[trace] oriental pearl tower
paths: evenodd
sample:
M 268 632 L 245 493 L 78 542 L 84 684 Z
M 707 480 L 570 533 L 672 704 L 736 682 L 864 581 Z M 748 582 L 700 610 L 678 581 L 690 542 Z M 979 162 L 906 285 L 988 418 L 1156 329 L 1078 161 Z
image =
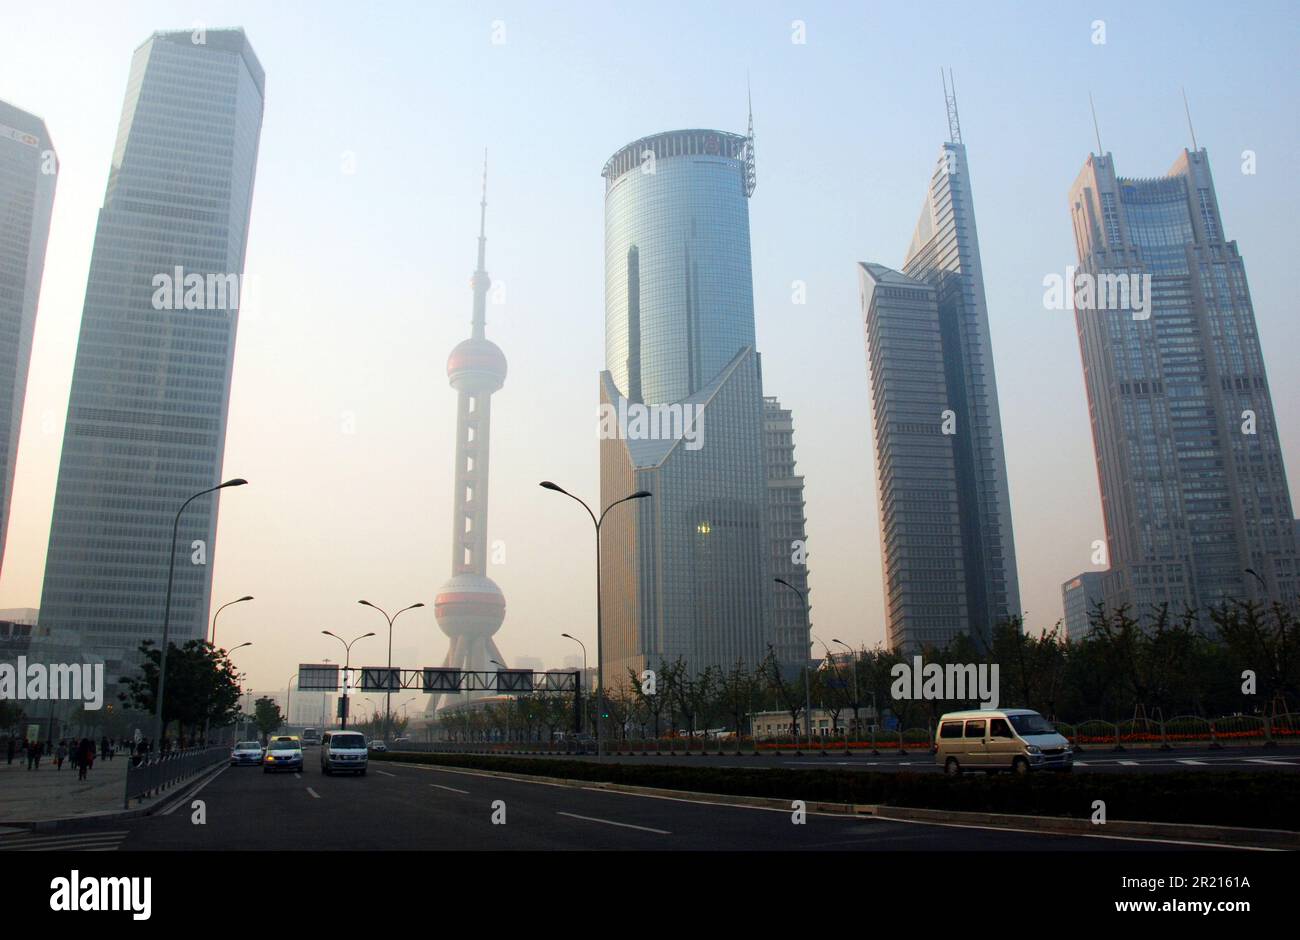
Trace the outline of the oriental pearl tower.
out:
M 473 300 L 472 335 L 453 349 L 447 361 L 448 379 L 458 396 L 452 523 L 452 576 L 440 588 L 435 601 L 435 617 L 451 643 L 443 667 L 472 671 L 496 671 L 489 661 L 506 662 L 492 638 L 504 621 L 505 601 L 501 589 L 486 573 L 491 395 L 504 385 L 508 362 L 499 347 L 485 337 L 485 307 L 491 281 L 485 268 L 486 164 L 485 155 L 476 269 L 472 278 Z M 443 702 L 440 693 L 432 696 L 425 717 L 432 717 L 440 707 L 484 695 L 480 693 L 461 693 Z

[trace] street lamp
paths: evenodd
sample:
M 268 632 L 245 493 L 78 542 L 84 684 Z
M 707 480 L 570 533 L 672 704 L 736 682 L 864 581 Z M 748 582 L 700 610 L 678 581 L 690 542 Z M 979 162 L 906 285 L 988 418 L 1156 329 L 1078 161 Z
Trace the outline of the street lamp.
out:
M 389 681 L 392 667 L 392 635 L 393 623 L 400 614 L 405 611 L 426 606 L 421 602 L 411 605 L 398 611 L 390 617 L 383 609 L 365 599 L 357 601 L 360 604 L 374 608 L 384 616 L 388 623 L 388 658 L 387 667 L 389 672 L 385 679 L 386 691 L 386 707 L 384 737 L 385 743 L 389 740 L 391 728 L 391 686 Z
M 510 714 L 512 701 L 508 699 L 505 704 L 506 706 L 506 718 L 505 743 L 509 743 L 510 735 Z M 491 658 L 489 662 L 499 667 L 499 670 L 505 670 L 509 667 Z M 500 694 L 499 683 L 498 684 L 498 694 Z
M 561 634 L 562 637 L 570 639 L 579 644 L 583 652 L 583 668 L 581 680 L 577 687 L 575 687 L 575 695 L 581 695 L 582 691 L 581 686 L 586 683 L 587 661 L 587 653 L 585 645 L 582 641 L 566 632 Z M 585 708 L 580 711 L 580 722 L 579 733 L 585 732 Z
M 853 704 L 855 732 L 860 732 L 859 708 L 860 704 L 857 669 L 858 662 L 857 651 L 839 639 L 832 638 L 832 642 L 845 647 L 853 656 L 852 672 L 853 680 L 853 690 L 854 700 Z
M 806 711 L 806 719 L 805 724 L 806 730 L 807 746 L 811 749 L 811 723 L 812 719 L 810 691 L 809 668 L 809 661 L 812 655 L 808 654 L 803 668 L 806 699 L 805 707 Z M 773 580 L 779 584 L 783 585 L 796 593 L 800 598 L 804 614 L 805 626 L 811 637 L 811 629 L 808 608 L 805 593 L 782 578 L 777 577 Z
M 322 630 L 321 634 L 333 637 L 345 646 L 345 663 L 343 675 L 343 686 L 342 729 L 346 730 L 347 726 L 348 710 L 348 674 L 350 670 L 350 649 L 354 643 L 364 638 L 375 636 L 375 632 L 370 632 L 357 637 L 351 642 L 345 641 L 340 637 L 327 630 Z
M 158 689 L 155 704 L 155 744 L 160 750 L 164 728 L 163 721 L 163 711 L 169 638 L 170 611 L 173 586 L 176 543 L 180 518 L 185 508 L 194 500 L 204 495 L 225 488 L 246 485 L 248 481 L 241 478 L 235 478 L 190 496 L 179 508 L 175 517 L 172 536 L 161 648 Z
M 597 708 L 596 729 L 597 761 L 603 757 L 603 738 L 602 734 L 603 714 L 603 644 L 600 563 L 600 527 L 609 510 L 622 503 L 632 500 L 650 497 L 652 493 L 642 490 L 635 492 L 612 503 L 604 509 L 599 517 L 594 514 L 589 506 L 582 500 L 551 481 L 542 481 L 539 485 L 543 488 L 561 493 L 579 502 L 588 513 L 594 524 L 596 536 L 597 627 Z
M 253 645 L 251 641 L 249 641 L 234 647 L 226 653 L 227 657 L 234 652 L 245 647 Z M 204 733 L 205 745 L 208 734 L 208 719 L 205 719 L 205 729 Z M 241 717 L 243 712 L 241 707 Z
M 254 600 L 254 596 L 245 596 L 222 605 L 216 611 L 213 616 L 210 643 L 215 646 L 215 635 L 217 618 L 222 610 L 231 605 L 243 602 Z

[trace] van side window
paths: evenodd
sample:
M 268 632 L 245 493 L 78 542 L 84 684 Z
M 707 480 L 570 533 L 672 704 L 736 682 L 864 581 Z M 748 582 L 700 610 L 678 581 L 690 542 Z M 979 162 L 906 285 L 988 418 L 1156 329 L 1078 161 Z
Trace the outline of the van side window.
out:
M 993 718 L 990 724 L 990 737 L 1011 739 L 1014 737 L 1007 722 L 1001 718 Z
M 985 719 L 978 719 L 976 720 L 970 720 L 965 723 L 965 738 L 970 739 L 983 739 L 985 730 Z
M 962 724 L 959 722 L 945 722 L 941 725 L 940 734 L 940 739 L 955 739 L 962 737 Z

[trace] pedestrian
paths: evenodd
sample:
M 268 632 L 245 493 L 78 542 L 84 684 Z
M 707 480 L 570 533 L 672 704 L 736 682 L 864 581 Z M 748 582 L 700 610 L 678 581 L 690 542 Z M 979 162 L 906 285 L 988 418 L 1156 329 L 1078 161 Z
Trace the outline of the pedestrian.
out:
M 60 741 L 55 754 L 55 758 L 56 770 L 61 770 L 62 765 L 68 754 L 68 750 L 66 742 Z
M 27 742 L 26 750 L 27 762 L 27 770 L 29 771 L 33 770 L 36 759 L 36 746 L 31 742 Z
M 16 739 L 11 735 L 8 739 L 6 751 L 7 751 L 7 763 L 12 766 L 16 752 Z
M 101 737 L 100 748 L 100 757 L 105 760 L 108 758 L 109 748 L 108 739 L 106 735 Z
M 86 779 L 87 772 L 93 765 L 95 752 L 94 743 L 88 738 L 83 738 L 78 746 L 78 779 L 82 780 Z

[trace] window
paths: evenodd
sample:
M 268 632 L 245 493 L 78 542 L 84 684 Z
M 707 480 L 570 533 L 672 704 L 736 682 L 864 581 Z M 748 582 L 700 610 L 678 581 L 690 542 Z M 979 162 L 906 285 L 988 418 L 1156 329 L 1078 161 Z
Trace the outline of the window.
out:
M 965 733 L 964 737 L 968 739 L 983 739 L 985 731 L 985 719 L 979 719 L 977 720 L 970 720 L 965 723 Z
M 1011 739 L 1014 737 L 1008 724 L 1003 718 L 993 718 L 990 723 L 990 729 L 989 733 L 991 738 L 1002 738 Z
M 959 722 L 946 722 L 941 725 L 940 736 L 943 739 L 953 739 L 962 737 L 962 724 Z

